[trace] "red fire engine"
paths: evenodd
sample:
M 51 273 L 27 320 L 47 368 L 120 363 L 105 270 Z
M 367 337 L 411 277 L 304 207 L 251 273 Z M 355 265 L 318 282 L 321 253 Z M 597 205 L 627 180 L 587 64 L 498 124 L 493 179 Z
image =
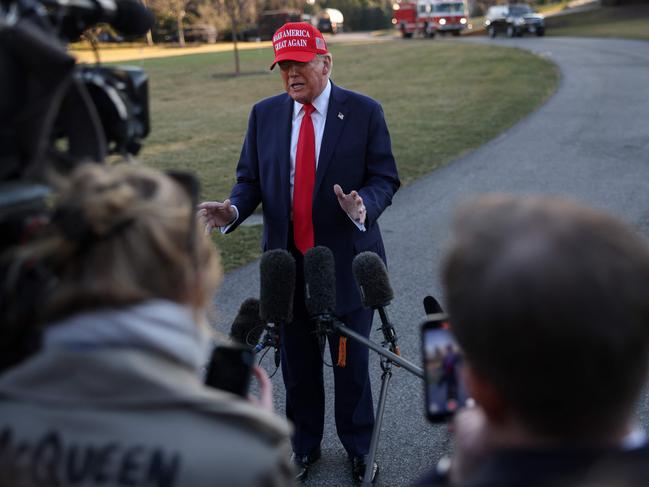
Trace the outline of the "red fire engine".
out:
M 394 14 L 392 22 L 401 33 L 403 37 L 411 37 L 415 34 L 420 34 L 426 37 L 434 37 L 436 33 L 451 33 L 457 36 L 468 25 L 468 13 L 466 0 L 419 0 L 411 1 L 397 0 L 393 6 Z

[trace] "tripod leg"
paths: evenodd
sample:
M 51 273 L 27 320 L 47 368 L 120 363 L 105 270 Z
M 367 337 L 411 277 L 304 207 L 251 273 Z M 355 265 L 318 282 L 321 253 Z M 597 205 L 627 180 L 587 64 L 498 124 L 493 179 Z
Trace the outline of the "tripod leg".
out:
M 370 444 L 370 449 L 366 463 L 366 468 L 362 484 L 363 486 L 368 487 L 372 485 L 372 474 L 377 451 L 380 432 L 382 426 L 383 416 L 384 413 L 388 387 L 391 376 L 390 364 L 388 362 L 384 369 L 381 380 L 381 386 L 374 427 Z

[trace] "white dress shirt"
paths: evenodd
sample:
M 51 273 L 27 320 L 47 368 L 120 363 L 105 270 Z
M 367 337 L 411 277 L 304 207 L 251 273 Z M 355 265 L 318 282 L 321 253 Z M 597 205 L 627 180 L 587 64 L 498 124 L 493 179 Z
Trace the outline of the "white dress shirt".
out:
M 312 104 L 315 109 L 310 116 L 313 123 L 315 135 L 315 153 L 316 171 L 318 166 L 319 156 L 325 125 L 331 91 L 331 83 L 329 80 L 326 86 L 322 93 L 313 100 Z M 291 203 L 293 199 L 297 147 L 300 129 L 304 113 L 303 104 L 294 101 L 290 147 L 290 185 Z

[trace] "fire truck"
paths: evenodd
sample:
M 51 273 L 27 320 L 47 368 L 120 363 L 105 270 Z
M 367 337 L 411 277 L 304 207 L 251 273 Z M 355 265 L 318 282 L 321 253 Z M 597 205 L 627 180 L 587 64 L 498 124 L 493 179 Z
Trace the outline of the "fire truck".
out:
M 468 26 L 468 12 L 466 0 L 419 0 L 411 1 L 397 0 L 393 7 L 393 17 L 392 22 L 405 39 L 417 35 L 433 38 L 437 32 L 443 34 L 449 33 L 456 36 Z

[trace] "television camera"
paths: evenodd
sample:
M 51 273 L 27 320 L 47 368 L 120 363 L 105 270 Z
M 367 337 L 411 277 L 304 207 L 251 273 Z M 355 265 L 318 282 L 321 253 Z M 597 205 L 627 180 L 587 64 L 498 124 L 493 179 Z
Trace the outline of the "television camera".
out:
M 20 261 L 13 251 L 43 230 L 49 218 L 49 199 L 60 179 L 80 164 L 88 162 L 101 163 L 112 153 L 127 158 L 138 153 L 143 139 L 149 134 L 148 77 L 141 68 L 128 66 L 110 67 L 99 65 L 96 42 L 91 42 L 98 61 L 93 65 L 80 65 L 67 51 L 67 44 L 77 40 L 89 29 L 100 23 L 107 23 L 126 36 L 143 36 L 153 25 L 153 14 L 136 0 L 0 0 L 0 286 L 0 316 L 4 317 L 0 335 L 0 371 L 18 361 L 32 349 L 36 341 L 32 324 L 36 322 L 39 299 L 51 283 L 46 268 L 38 263 Z

